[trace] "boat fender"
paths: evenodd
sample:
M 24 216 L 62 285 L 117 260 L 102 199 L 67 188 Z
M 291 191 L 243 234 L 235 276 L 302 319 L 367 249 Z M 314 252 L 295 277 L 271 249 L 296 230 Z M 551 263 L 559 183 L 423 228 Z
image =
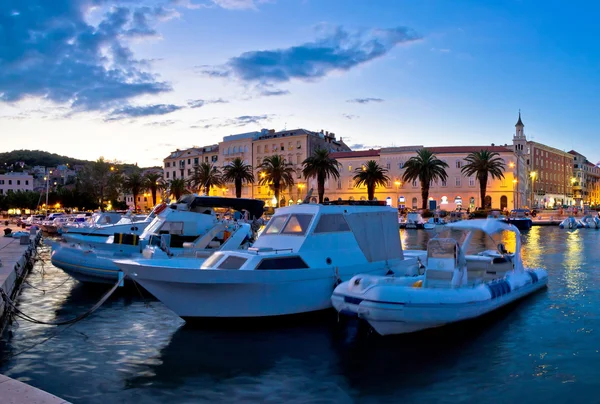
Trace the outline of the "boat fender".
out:
M 339 275 L 339 270 L 337 266 L 336 265 L 335 271 L 335 275 L 334 290 L 340 283 L 341 285 L 342 281 Z M 360 279 L 358 279 L 358 282 L 360 282 Z
M 415 288 L 421 288 L 423 283 L 423 281 L 421 280 L 419 280 L 415 282 L 412 286 Z

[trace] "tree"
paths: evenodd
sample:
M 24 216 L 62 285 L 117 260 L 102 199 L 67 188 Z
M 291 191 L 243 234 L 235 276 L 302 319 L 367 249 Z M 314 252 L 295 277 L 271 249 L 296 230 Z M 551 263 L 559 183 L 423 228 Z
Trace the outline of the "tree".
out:
M 357 168 L 354 172 L 355 174 L 353 178 L 356 187 L 363 185 L 367 186 L 368 200 L 373 200 L 376 186 L 386 186 L 390 179 L 387 175 L 388 170 L 382 167 L 374 160 L 369 160 L 361 167 Z
M 185 180 L 181 178 L 175 178 L 177 179 L 172 179 L 169 183 L 169 194 L 173 196 L 175 200 L 176 201 L 180 199 L 182 195 L 187 193 L 189 192 L 187 189 Z
M 490 176 L 494 179 L 499 179 L 504 178 L 505 164 L 497 152 L 491 152 L 486 149 L 470 153 L 464 160 L 468 162 L 461 169 L 461 173 L 466 176 L 471 176 L 476 175 L 480 185 L 480 196 L 483 209 L 489 207 L 485 205 L 486 192 L 488 177 Z
M 236 198 L 241 198 L 242 188 L 242 184 L 244 181 L 248 183 L 254 183 L 254 177 L 253 170 L 252 166 L 247 164 L 240 158 L 236 157 L 231 163 L 223 168 L 223 180 L 227 182 L 233 182 L 235 186 Z
M 319 203 L 323 203 L 325 188 L 325 183 L 328 178 L 331 177 L 338 180 L 340 176 L 338 161 L 334 158 L 330 157 L 328 149 L 317 148 L 313 154 L 313 155 L 307 158 L 303 162 L 303 168 L 302 173 L 305 178 L 316 178 L 317 180 Z
M 295 182 L 294 177 L 295 171 L 291 164 L 287 162 L 283 156 L 275 154 L 277 155 L 268 156 L 264 158 L 262 163 L 259 167 L 260 173 L 259 185 L 272 185 L 276 200 L 276 207 L 279 207 L 280 201 L 279 195 L 281 187 L 293 186 Z
M 410 158 L 404 165 L 405 171 L 402 177 L 404 182 L 411 182 L 418 179 L 421 184 L 422 208 L 427 210 L 427 204 L 431 182 L 437 180 L 446 181 L 448 176 L 444 168 L 448 168 L 448 164 L 443 161 L 438 159 L 430 150 L 424 148 L 417 151 L 417 155 Z
M 209 195 L 210 189 L 212 187 L 219 187 L 224 184 L 220 170 L 216 167 L 207 162 L 203 162 L 199 165 L 194 166 L 194 171 L 188 182 L 190 186 L 191 186 L 199 192 L 203 192 L 204 194 Z
M 134 212 L 137 212 L 137 205 L 138 195 L 143 191 L 144 187 L 144 179 L 139 171 L 134 171 L 129 174 L 126 178 L 123 183 L 123 188 L 132 194 L 134 203 Z
M 144 189 L 150 190 L 152 197 L 153 206 L 156 206 L 157 200 L 157 194 L 158 190 L 164 189 L 164 183 L 162 180 L 162 174 L 155 172 L 147 172 L 144 176 L 143 180 L 144 184 L 143 185 Z
M 84 168 L 78 175 L 79 176 L 78 181 L 85 192 L 89 193 L 95 197 L 95 200 L 99 203 L 101 211 L 104 211 L 104 206 L 107 199 L 107 195 L 114 192 L 118 193 L 120 190 L 120 175 L 117 169 L 110 163 L 106 161 L 101 156 L 99 159 Z

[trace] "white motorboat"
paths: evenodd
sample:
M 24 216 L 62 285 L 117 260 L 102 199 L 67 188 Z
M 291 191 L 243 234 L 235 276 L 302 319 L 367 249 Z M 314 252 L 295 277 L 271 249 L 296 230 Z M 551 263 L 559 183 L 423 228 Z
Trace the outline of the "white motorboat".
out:
M 581 227 L 588 228 L 598 229 L 600 226 L 600 220 L 597 216 L 593 216 L 588 214 L 579 220 L 579 222 L 581 225 Z
M 355 202 L 350 206 L 337 201 L 324 204 L 300 204 L 278 209 L 252 247 L 245 251 L 222 251 L 214 254 L 202 263 L 188 259 L 173 259 L 153 265 L 147 262 L 117 259 L 116 264 L 126 275 L 140 284 L 179 316 L 185 319 L 260 318 L 290 315 L 320 311 L 331 307 L 330 296 L 336 284 L 362 272 L 377 274 L 395 273 L 399 277 L 418 275 L 419 267 L 417 258 L 404 258 L 396 222 L 397 211 L 381 202 Z
M 559 224 L 559 228 L 564 229 L 568 229 L 572 230 L 584 227 L 584 225 L 579 221 L 572 216 L 566 218 Z
M 336 287 L 332 297 L 332 303 L 338 312 L 356 317 L 369 323 L 381 335 L 409 333 L 478 317 L 524 297 L 546 286 L 548 277 L 545 269 L 524 269 L 520 255 L 520 233 L 517 228 L 494 219 L 478 219 L 447 224 L 448 228 L 467 232 L 462 245 L 452 238 L 433 238 L 428 243 L 425 273 L 418 280 L 391 276 L 358 275 Z M 504 231 L 516 233 L 516 251 L 511 257 L 502 251 L 478 255 L 466 255 L 473 233 L 478 230 L 490 235 Z
M 40 227 L 42 231 L 50 233 L 55 232 L 56 232 L 56 228 L 54 224 L 54 221 L 59 218 L 65 215 L 64 213 L 50 213 L 45 219 L 40 222 Z
M 414 212 L 409 212 L 406 217 L 406 221 L 404 223 L 404 228 L 409 229 L 423 229 L 426 223 L 420 213 Z
M 438 229 L 446 225 L 446 221 L 442 218 L 438 217 L 432 217 L 428 219 L 426 223 L 424 223 L 424 229 L 428 230 L 432 230 L 438 228 Z
M 264 202 L 257 200 L 186 195 L 175 204 L 168 206 L 157 215 L 140 236 L 134 234 L 118 233 L 110 236 L 100 243 L 54 243 L 51 258 L 52 264 L 68 273 L 78 280 L 85 282 L 113 283 L 118 279 L 119 269 L 114 263 L 114 259 L 141 258 L 158 259 L 176 256 L 205 257 L 221 248 L 236 249 L 252 241 L 253 231 L 251 224 L 217 218 L 216 209 L 232 208 L 251 212 L 253 217 L 258 217 L 263 211 Z
M 104 242 L 106 238 L 117 233 L 140 235 L 155 216 L 167 207 L 167 203 L 160 203 L 146 216 L 132 215 L 130 211 L 125 215 L 115 212 L 98 212 L 93 214 L 87 221 L 80 223 L 66 224 L 61 227 L 60 232 L 63 238 L 68 242 Z

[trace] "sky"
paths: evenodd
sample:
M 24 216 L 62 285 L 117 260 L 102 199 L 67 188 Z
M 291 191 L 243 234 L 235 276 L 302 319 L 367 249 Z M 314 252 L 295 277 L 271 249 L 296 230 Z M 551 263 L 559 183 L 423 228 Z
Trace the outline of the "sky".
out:
M 18 149 L 36 149 L 94 161 L 98 157 L 146 166 L 159 165 L 174 149 L 218 143 L 224 136 L 267 128 L 277 130 L 298 128 L 332 131 L 354 149 L 409 145 L 478 145 L 511 143 L 520 109 L 528 138 L 567 151 L 575 148 L 594 163 L 600 160 L 597 132 L 600 127 L 600 24 L 595 23 L 600 3 L 586 1 L 468 0 L 3 0 L 0 9 L 0 152 Z

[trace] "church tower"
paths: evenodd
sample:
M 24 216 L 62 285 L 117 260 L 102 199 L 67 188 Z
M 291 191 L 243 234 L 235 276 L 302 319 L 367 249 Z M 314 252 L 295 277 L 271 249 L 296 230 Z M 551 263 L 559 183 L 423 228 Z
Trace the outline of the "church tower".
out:
M 521 114 L 519 109 L 518 121 L 515 126 L 516 130 L 514 135 L 513 140 L 514 151 L 519 154 L 524 154 L 525 148 L 526 150 L 526 145 L 527 141 L 524 132 L 524 125 L 521 118 Z

